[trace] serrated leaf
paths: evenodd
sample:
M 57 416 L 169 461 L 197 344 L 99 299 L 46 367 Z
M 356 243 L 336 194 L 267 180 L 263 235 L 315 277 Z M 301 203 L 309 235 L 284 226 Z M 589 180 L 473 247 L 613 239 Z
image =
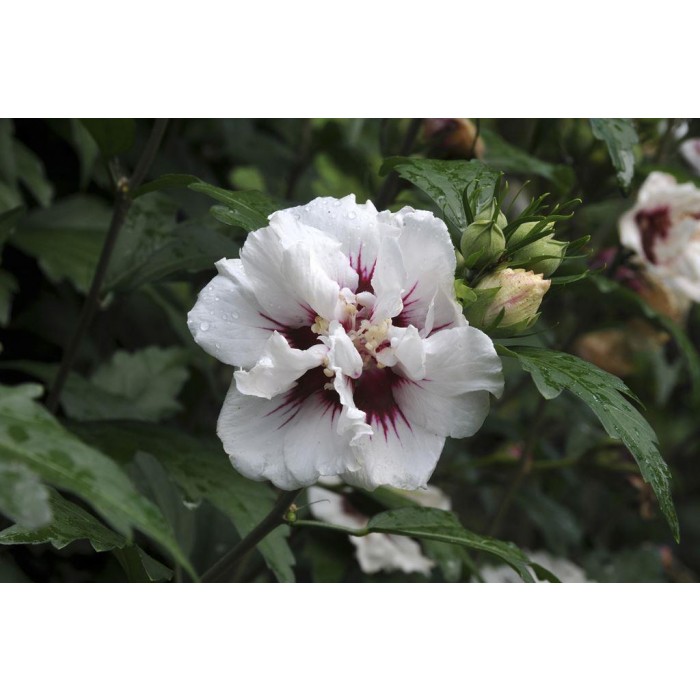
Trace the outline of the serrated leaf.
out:
M 227 190 L 201 182 L 190 184 L 189 189 L 205 194 L 225 205 L 228 211 L 224 212 L 221 208 L 217 208 L 216 218 L 227 225 L 238 226 L 249 232 L 266 227 L 268 223 L 268 217 L 275 212 L 285 207 L 281 202 L 263 193 L 254 191 L 237 192 Z
M 636 397 L 620 379 L 577 357 L 560 352 L 537 347 L 511 347 L 498 349 L 503 354 L 517 358 L 524 369 L 531 374 L 540 393 L 547 399 L 555 398 L 566 388 L 586 403 L 596 415 L 609 435 L 622 441 L 635 459 L 645 481 L 651 485 L 676 540 L 679 541 L 679 526 L 671 495 L 671 474 L 657 447 L 657 437 L 651 426 L 627 399 Z
M 0 532 L 0 545 L 39 544 L 50 543 L 59 550 L 77 540 L 88 540 L 97 553 L 126 546 L 127 539 L 108 528 L 82 508 L 51 489 L 47 496 L 53 517 L 49 525 L 41 527 L 29 527 L 17 524 Z
M 634 175 L 635 161 L 634 148 L 638 143 L 638 136 L 632 119 L 590 119 L 593 134 L 596 138 L 605 142 L 614 167 L 617 172 L 618 181 L 625 192 L 629 189 Z
M 367 532 L 379 532 L 433 540 L 459 545 L 467 548 L 489 553 L 501 559 L 510 566 L 527 582 L 535 582 L 527 567 L 533 565 L 529 560 L 515 545 L 470 532 L 461 525 L 454 513 L 433 508 L 417 507 L 406 507 L 377 514 L 368 522 Z
M 135 124 L 133 119 L 100 119 L 95 118 L 80 120 L 96 142 L 103 156 L 109 158 L 129 151 L 133 145 L 135 133 Z
M 57 283 L 67 278 L 79 292 L 86 293 L 89 288 L 102 247 L 111 216 L 111 209 L 99 199 L 82 195 L 77 195 L 61 201 L 48 208 L 32 213 L 22 221 L 10 242 L 12 246 L 37 259 L 41 269 L 52 282 Z
M 537 175 L 553 182 L 563 190 L 570 188 L 574 179 L 573 170 L 567 165 L 557 165 L 545 162 L 531 155 L 525 151 L 507 142 L 495 132 L 482 128 L 481 133 L 485 146 L 485 153 L 484 158 L 485 162 L 494 167 L 509 173 L 528 175 Z
M 191 567 L 175 541 L 173 535 L 159 510 L 152 502 L 142 496 L 114 461 L 81 440 L 62 426 L 44 407 L 32 400 L 41 394 L 41 388 L 34 385 L 22 385 L 12 388 L 0 386 L 0 458 L 22 462 L 46 482 L 77 495 L 86 501 L 118 531 L 129 538 L 132 528 L 137 528 L 165 548 L 174 558 L 194 576 Z
M 102 422 L 77 424 L 74 429 L 92 444 L 96 444 L 115 459 L 123 463 L 130 461 L 138 451 L 153 455 L 181 487 L 188 501 L 195 503 L 204 499 L 228 516 L 241 536 L 245 536 L 267 515 L 274 505 L 276 497 L 269 485 L 247 479 L 236 472 L 218 444 L 203 443 L 181 432 L 150 424 L 131 422 Z M 293 569 L 294 557 L 287 544 L 285 528 L 277 528 L 257 546 L 268 565 L 281 582 L 294 581 Z
M 491 201 L 495 195 L 495 189 L 502 173 L 478 161 L 451 161 L 402 157 L 393 157 L 385 160 L 380 171 L 381 175 L 395 169 L 401 177 L 409 181 L 427 194 L 441 209 L 448 220 L 460 231 L 466 227 L 469 222 L 464 205 L 465 192 L 468 201 L 472 201 L 474 210 L 479 211 L 484 204 Z
M 33 529 L 47 525 L 52 518 L 48 489 L 32 471 L 19 461 L 10 461 L 0 458 L 0 512 L 15 522 L 21 527 Z

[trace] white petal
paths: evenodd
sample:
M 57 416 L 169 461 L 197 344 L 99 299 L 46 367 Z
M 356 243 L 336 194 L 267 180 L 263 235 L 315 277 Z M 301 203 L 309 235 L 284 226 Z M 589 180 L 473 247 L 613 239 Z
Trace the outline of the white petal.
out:
M 476 391 L 487 391 L 500 398 L 504 384 L 501 362 L 491 339 L 483 332 L 470 326 L 441 330 L 425 340 L 426 358 L 426 379 L 433 393 L 448 397 Z
M 413 490 L 425 487 L 435 468 L 445 442 L 445 437 L 437 435 L 420 426 L 411 424 L 400 417 L 392 421 L 387 421 L 385 425 L 374 425 L 374 434 L 355 447 L 357 458 L 362 466 L 358 471 L 341 475 L 345 482 L 371 491 L 380 486 L 391 486 L 402 489 Z
M 233 382 L 226 397 L 218 422 L 217 432 L 234 467 L 245 476 L 258 481 L 269 480 L 282 489 L 290 490 L 311 485 L 322 476 L 341 475 L 357 467 L 354 455 L 346 437 L 339 434 L 337 428 L 340 406 L 332 400 L 333 394 L 320 388 L 324 378 L 320 370 L 311 370 L 320 373 L 319 390 L 307 392 L 307 396 L 298 388 L 269 400 L 240 394 Z
M 423 555 L 418 543 L 407 537 L 388 535 L 381 533 L 372 533 L 364 537 L 349 537 L 356 549 L 357 558 L 361 568 L 365 573 L 372 574 L 382 571 L 393 571 L 398 570 L 408 573 L 421 573 L 425 575 L 429 574 L 435 563 Z
M 383 225 L 378 221 L 376 207 L 369 201 L 365 204 L 356 204 L 355 195 L 351 194 L 340 200 L 328 197 L 316 199 L 306 205 L 288 210 L 292 215 L 297 216 L 301 222 L 322 231 L 339 242 L 343 253 L 348 257 L 352 266 L 359 274 L 361 283 L 367 284 L 371 279 L 379 248 L 380 238 L 383 234 Z M 353 289 L 352 285 L 346 285 Z
M 407 420 L 413 425 L 419 425 L 431 432 L 457 438 L 469 437 L 477 432 L 482 425 L 490 409 L 490 399 L 487 391 L 473 391 L 454 396 L 445 396 L 431 392 L 431 381 L 401 383 L 395 390 L 396 400 Z
M 332 321 L 329 327 L 329 334 L 324 340 L 329 349 L 328 357 L 329 367 L 337 372 L 339 371 L 348 377 L 356 379 L 361 375 L 363 364 L 362 358 L 351 340 L 348 336 L 343 326 L 338 321 Z
M 333 491 L 318 487 L 310 487 L 307 492 L 310 511 L 314 517 L 325 522 L 343 527 L 355 529 L 364 528 L 370 519 L 353 508 L 344 496 Z
M 463 315 L 456 301 L 453 287 L 456 262 L 456 257 L 449 233 L 444 222 L 429 212 L 412 210 L 396 215 L 401 225 L 401 233 L 398 240 L 406 273 L 406 294 L 403 300 L 403 309 L 397 325 L 414 325 L 421 331 L 426 324 L 429 308 L 432 303 L 431 317 L 432 325 L 436 330 L 463 324 Z
M 391 328 L 389 334 L 391 346 L 377 353 L 377 359 L 386 366 L 399 366 L 402 375 L 414 380 L 422 380 L 426 374 L 426 356 L 424 342 L 414 325 L 407 328 Z
M 223 259 L 215 264 L 219 273 L 200 293 L 197 302 L 188 315 L 188 326 L 196 342 L 210 354 L 226 364 L 242 367 L 250 367 L 256 362 L 272 332 L 269 320 L 263 317 L 263 311 L 252 290 L 240 259 Z
M 241 259 L 256 297 L 268 316 L 280 325 L 294 327 L 312 323 L 317 314 L 326 318 L 332 316 L 341 287 L 354 287 L 357 276 L 335 240 L 310 227 L 304 227 L 293 217 L 283 211 L 272 215 L 269 227 L 250 233 L 241 251 Z
M 269 399 L 279 394 L 287 391 L 295 385 L 296 380 L 308 370 L 321 364 L 327 353 L 326 348 L 320 344 L 305 350 L 291 348 L 286 338 L 275 331 L 267 342 L 257 363 L 250 371 L 239 370 L 234 373 L 235 380 L 239 391 L 244 394 Z
M 333 384 L 342 406 L 336 429 L 339 435 L 343 436 L 345 443 L 352 447 L 363 444 L 375 433 L 366 420 L 366 413 L 358 408 L 355 404 L 350 380 L 340 373 L 336 373 Z M 347 467 L 352 471 L 356 471 L 360 468 L 360 464 L 355 458 Z
M 402 298 L 406 283 L 406 272 L 403 265 L 401 250 L 396 239 L 388 236 L 381 239 L 375 270 L 372 279 L 372 286 L 377 299 L 372 315 L 373 322 L 378 323 L 388 318 L 392 318 L 401 312 L 403 305 Z

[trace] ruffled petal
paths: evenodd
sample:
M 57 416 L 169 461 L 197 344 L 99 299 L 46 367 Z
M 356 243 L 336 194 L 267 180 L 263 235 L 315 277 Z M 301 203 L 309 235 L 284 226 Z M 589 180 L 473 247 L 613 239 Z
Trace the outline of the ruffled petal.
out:
M 269 399 L 287 391 L 293 387 L 296 381 L 308 370 L 320 366 L 327 353 L 327 349 L 322 344 L 303 350 L 291 348 L 286 338 L 275 331 L 267 342 L 256 365 L 249 371 L 239 370 L 234 373 L 235 380 L 239 391 L 243 394 Z
M 391 328 L 389 334 L 390 346 L 377 353 L 377 360 L 386 366 L 399 368 L 402 375 L 414 380 L 422 380 L 426 374 L 426 356 L 424 342 L 414 325 L 407 328 Z
M 242 367 L 251 367 L 256 363 L 272 332 L 269 322 L 263 315 L 263 310 L 256 298 L 240 259 L 222 259 L 215 264 L 219 273 L 200 293 L 197 302 L 188 315 L 188 326 L 196 342 L 210 354 L 226 364 Z
M 346 376 L 355 379 L 361 375 L 363 366 L 362 358 L 351 340 L 348 336 L 343 326 L 337 320 L 330 323 L 328 336 L 323 339 L 329 348 L 328 357 L 329 368 L 337 372 L 341 372 Z

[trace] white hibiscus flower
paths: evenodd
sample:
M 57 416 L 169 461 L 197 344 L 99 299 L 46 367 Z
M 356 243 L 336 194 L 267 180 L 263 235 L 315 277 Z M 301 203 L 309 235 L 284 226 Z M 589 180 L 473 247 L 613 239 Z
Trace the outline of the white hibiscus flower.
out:
M 358 562 L 365 573 L 373 574 L 382 571 L 388 572 L 398 570 L 408 573 L 419 573 L 428 575 L 435 563 L 424 555 L 417 541 L 407 537 L 380 533 L 371 533 L 363 537 L 349 536 L 355 548 Z M 345 496 L 316 485 L 308 490 L 309 507 L 314 517 L 325 522 L 347 528 L 360 529 L 367 525 L 369 517 L 355 508 Z M 415 501 L 418 505 L 449 510 L 451 506 L 449 497 L 439 489 L 433 486 L 429 486 L 425 489 L 403 493 L 403 495 Z M 335 480 L 324 479 L 321 485 L 333 485 L 340 482 Z
M 646 272 L 682 298 L 700 302 L 700 190 L 691 183 L 678 184 L 672 176 L 658 172 L 652 172 L 640 189 L 636 205 L 620 219 L 620 235 L 622 244 L 637 253 L 637 261 L 643 265 Z
M 683 142 L 680 147 L 680 152 L 691 167 L 692 167 L 696 174 L 700 174 L 700 138 L 692 138 Z
M 377 212 L 371 201 L 358 206 L 353 195 L 340 199 L 318 198 L 307 205 L 276 212 L 269 217 L 269 227 L 250 233 L 238 259 L 218 261 L 218 275 L 203 289 L 187 320 L 196 342 L 221 361 L 238 367 L 218 421 L 218 433 L 236 469 L 253 480 L 269 480 L 288 491 L 315 483 L 321 476 L 338 476 L 348 483 L 370 489 L 383 485 L 412 490 L 423 487 L 434 470 L 446 438 L 472 436 L 481 426 L 489 409 L 489 392 L 499 397 L 503 388 L 501 364 L 489 336 L 468 325 L 454 296 L 455 254 L 445 224 L 428 212 L 404 208 L 399 213 Z

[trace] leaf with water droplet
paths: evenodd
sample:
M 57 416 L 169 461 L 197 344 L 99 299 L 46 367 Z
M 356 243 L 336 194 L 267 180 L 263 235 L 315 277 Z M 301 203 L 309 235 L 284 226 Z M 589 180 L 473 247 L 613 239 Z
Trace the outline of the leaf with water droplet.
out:
M 567 389 L 586 403 L 600 420 L 608 435 L 621 440 L 633 456 L 645 481 L 651 485 L 676 540 L 679 541 L 679 526 L 671 494 L 671 473 L 658 448 L 656 435 L 652 427 L 628 400 L 639 401 L 622 380 L 579 358 L 565 353 L 537 347 L 498 347 L 499 354 L 517 359 L 525 370 L 531 374 L 543 396 L 548 399 L 558 396 L 562 390 Z

